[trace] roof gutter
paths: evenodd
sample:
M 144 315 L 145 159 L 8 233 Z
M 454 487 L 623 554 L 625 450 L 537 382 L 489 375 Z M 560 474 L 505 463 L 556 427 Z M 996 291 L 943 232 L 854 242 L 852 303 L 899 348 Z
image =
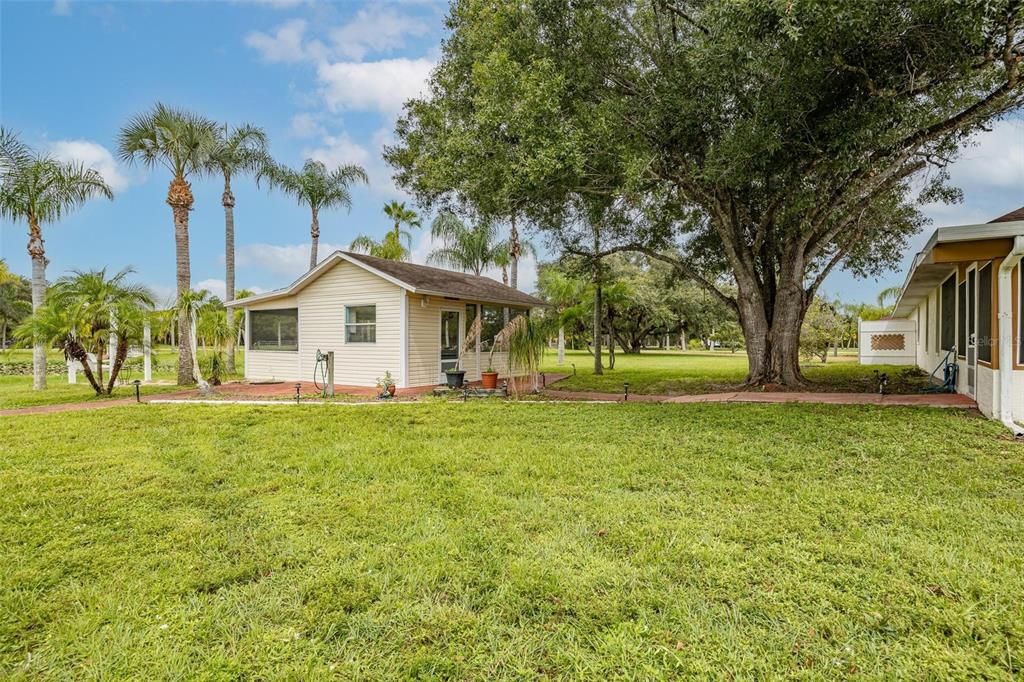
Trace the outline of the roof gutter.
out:
M 1024 430 L 1014 422 L 1012 406 L 1014 368 L 1013 370 L 1014 351 L 1012 323 L 1012 281 L 1011 274 L 1014 267 L 1018 265 L 1024 256 L 1024 236 L 1019 235 L 1014 238 L 1013 247 L 1000 264 L 998 275 L 998 318 L 1000 377 L 1000 404 L 999 415 L 1000 421 L 1018 437 L 1024 436 Z

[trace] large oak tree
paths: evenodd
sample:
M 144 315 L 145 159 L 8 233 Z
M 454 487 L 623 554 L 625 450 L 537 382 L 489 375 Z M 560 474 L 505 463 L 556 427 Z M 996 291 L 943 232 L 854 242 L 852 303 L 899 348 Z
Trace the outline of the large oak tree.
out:
M 426 97 L 410 102 L 397 127 L 399 142 L 387 152 L 400 184 L 423 199 L 478 199 L 482 189 L 500 188 L 499 206 L 514 206 L 536 224 L 556 235 L 564 229 L 564 207 L 603 195 L 626 205 L 636 218 L 634 239 L 620 246 L 670 260 L 679 272 L 699 282 L 740 316 L 750 362 L 749 382 L 802 383 L 798 359 L 800 325 L 823 279 L 838 266 L 868 276 L 890 268 L 923 222 L 921 202 L 956 199 L 944 169 L 977 130 L 1021 106 L 1023 91 L 1021 1 L 899 0 L 748 0 L 526 0 L 516 3 L 458 0 L 447 17 L 450 32 Z M 672 245 L 683 257 L 665 255 Z M 735 293 L 720 285 L 732 279 Z

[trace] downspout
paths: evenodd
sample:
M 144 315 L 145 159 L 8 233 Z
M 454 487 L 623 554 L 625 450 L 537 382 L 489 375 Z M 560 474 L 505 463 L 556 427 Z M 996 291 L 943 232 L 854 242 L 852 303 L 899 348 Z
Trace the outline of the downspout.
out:
M 1001 263 L 998 274 L 998 320 L 1000 379 L 1000 402 L 999 417 L 1003 424 L 1013 432 L 1015 437 L 1024 436 L 1024 429 L 1017 425 L 1013 419 L 1012 400 L 1013 395 L 1014 351 L 1012 321 L 1012 269 L 1019 264 L 1024 254 L 1024 236 L 1019 235 L 1014 238 L 1013 248 Z

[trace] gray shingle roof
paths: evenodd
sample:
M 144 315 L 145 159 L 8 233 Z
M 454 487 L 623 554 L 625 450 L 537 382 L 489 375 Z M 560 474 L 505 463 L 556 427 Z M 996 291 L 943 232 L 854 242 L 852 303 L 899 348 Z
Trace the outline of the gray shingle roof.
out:
M 502 284 L 490 278 L 406 262 L 389 260 L 353 252 L 343 252 L 348 256 L 374 269 L 406 284 L 418 291 L 472 300 L 528 306 L 544 306 L 545 302 L 535 297 Z

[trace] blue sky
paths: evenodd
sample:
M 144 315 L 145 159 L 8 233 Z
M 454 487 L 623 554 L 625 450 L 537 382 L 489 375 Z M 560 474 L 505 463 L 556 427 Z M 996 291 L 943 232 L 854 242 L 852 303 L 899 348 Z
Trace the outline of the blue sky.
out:
M 66 158 L 76 158 L 100 169 L 117 192 L 113 202 L 98 199 L 45 232 L 51 280 L 71 269 L 132 266 L 161 297 L 170 295 L 175 280 L 171 213 L 164 200 L 169 179 L 165 172 L 126 168 L 114 160 L 116 131 L 129 117 L 162 101 L 232 124 L 247 122 L 262 126 L 270 137 L 272 154 L 280 161 L 296 166 L 309 156 L 331 163 L 361 163 L 370 174 L 371 185 L 355 189 L 353 211 L 333 211 L 321 217 L 321 254 L 348 244 L 359 232 L 379 236 L 389 227 L 380 207 L 391 198 L 408 199 L 395 189 L 379 152 L 392 136 L 394 121 L 404 99 L 419 93 L 439 50 L 446 6 L 431 2 L 371 3 L 286 0 L 199 2 L 78 2 L 58 1 L 0 3 L 0 119 L 29 143 Z M 235 181 L 239 286 L 261 290 L 282 286 L 301 274 L 308 262 L 308 213 L 289 199 L 257 188 L 249 178 Z M 925 207 L 937 225 L 983 222 L 1024 204 L 1024 122 L 1002 121 L 980 137 L 953 169 L 953 178 L 966 190 L 964 205 Z M 223 216 L 217 179 L 194 180 L 196 203 L 191 216 L 192 282 L 216 293 L 223 290 Z M 882 287 L 902 282 L 903 272 L 895 271 L 880 281 L 858 281 L 840 271 L 826 281 L 825 292 L 850 300 L 871 300 Z M 24 224 L 0 223 L 0 254 L 16 272 L 29 273 Z M 422 262 L 431 247 L 426 236 L 417 234 L 413 259 Z M 534 263 L 523 264 L 522 287 L 529 288 L 535 280 Z M 924 233 L 915 239 L 906 262 L 927 237 Z

